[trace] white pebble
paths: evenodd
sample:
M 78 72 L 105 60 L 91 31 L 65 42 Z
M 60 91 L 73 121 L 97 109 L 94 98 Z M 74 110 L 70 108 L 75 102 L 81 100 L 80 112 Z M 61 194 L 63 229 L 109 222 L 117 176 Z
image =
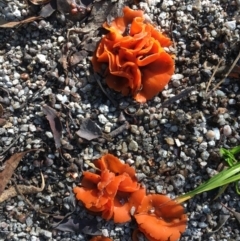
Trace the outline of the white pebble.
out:
M 108 119 L 102 114 L 101 113 L 98 117 L 99 122 L 102 124 L 106 124 L 108 121 Z
M 41 63 L 45 63 L 46 61 L 46 56 L 42 54 L 37 54 L 37 56 L 36 56 L 38 61 Z
M 232 30 L 232 31 L 236 29 L 236 20 L 232 21 L 229 21 L 225 23 L 225 25 L 228 29 Z
M 185 77 L 181 74 L 174 74 L 173 76 L 172 74 L 171 80 L 179 80 L 184 78 Z
M 44 133 L 46 134 L 46 136 L 51 139 L 53 138 L 52 132 L 48 131 Z
M 223 134 L 226 136 L 230 136 L 232 134 L 232 130 L 230 126 L 229 125 L 225 125 L 223 128 Z
M 215 139 L 218 140 L 220 139 L 220 132 L 218 128 L 214 128 L 213 130 L 215 133 Z

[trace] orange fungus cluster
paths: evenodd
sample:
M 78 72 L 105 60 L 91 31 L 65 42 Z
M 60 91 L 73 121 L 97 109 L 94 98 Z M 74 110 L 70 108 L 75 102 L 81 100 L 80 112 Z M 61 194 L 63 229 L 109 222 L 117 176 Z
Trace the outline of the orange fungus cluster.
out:
M 105 73 L 106 82 L 109 87 L 125 95 L 132 95 L 137 102 L 145 102 L 159 93 L 168 83 L 175 69 L 172 56 L 165 52 L 164 47 L 167 47 L 171 45 L 171 40 L 154 28 L 152 24 L 146 22 L 144 18 L 143 11 L 139 10 L 133 10 L 128 7 L 123 7 L 123 17 L 118 17 L 109 24 L 108 23 L 104 23 L 103 27 L 109 31 L 101 40 L 93 57 L 92 61 L 95 72 L 101 72 L 101 67 L 104 62 L 108 66 Z
M 133 237 L 134 241 L 138 240 L 137 232 L 141 232 L 151 241 L 166 241 L 164 240 L 176 241 L 184 231 L 186 227 L 186 216 L 184 212 L 184 208 L 180 205 L 166 196 L 157 194 L 150 195 L 146 195 L 146 190 L 138 182 L 135 175 L 135 170 L 127 164 L 123 164 L 118 158 L 110 154 L 107 154 L 93 162 L 97 169 L 95 173 L 87 171 L 83 173 L 83 178 L 80 187 L 75 187 L 73 190 L 76 195 L 77 200 L 81 201 L 88 210 L 97 214 L 99 214 L 106 220 L 113 219 L 115 223 L 124 223 L 130 221 L 133 215 L 138 225 L 138 230 Z

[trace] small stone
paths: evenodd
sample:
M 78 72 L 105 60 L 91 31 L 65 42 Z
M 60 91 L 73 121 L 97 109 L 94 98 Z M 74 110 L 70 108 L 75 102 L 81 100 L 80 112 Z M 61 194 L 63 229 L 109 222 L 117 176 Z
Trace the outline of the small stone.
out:
M 37 129 L 35 125 L 33 124 L 29 124 L 29 129 L 31 132 L 35 132 Z
M 236 100 L 234 99 L 229 99 L 228 103 L 230 104 L 228 105 L 235 105 L 236 104 Z
M 214 128 L 213 130 L 215 134 L 215 140 L 219 140 L 220 138 L 220 132 L 218 128 Z
M 230 136 L 232 134 L 232 130 L 230 126 L 229 125 L 225 125 L 223 128 L 223 134 L 226 136 Z
M 236 20 L 232 20 L 234 21 L 229 21 L 225 23 L 225 25 L 228 29 L 232 30 L 232 31 L 236 29 Z
M 128 152 L 128 148 L 126 142 L 123 142 L 122 145 L 121 151 L 123 154 Z M 129 159 L 128 158 L 128 160 L 129 160 Z M 130 163 L 129 162 L 129 164 L 130 164 Z M 133 163 L 132 162 L 132 164 L 133 164 Z
M 104 131 L 107 133 L 110 133 L 111 131 L 111 129 L 113 125 L 113 124 L 109 122 L 107 123 L 106 123 L 104 127 Z
M 171 179 L 173 185 L 177 190 L 183 188 L 185 184 L 185 178 L 184 176 L 180 174 L 176 174 L 172 179 L 172 181 Z
M 98 117 L 99 122 L 102 124 L 106 124 L 108 121 L 108 119 L 102 114 L 101 113 Z
M 22 125 L 20 127 L 20 131 L 27 132 L 29 127 L 29 125 L 27 124 Z
M 30 238 L 30 241 L 39 241 L 39 238 L 35 236 L 32 235 Z
M 170 145 L 173 146 L 175 144 L 174 139 L 170 137 L 166 137 L 165 140 L 169 146 Z
M 209 156 L 210 156 L 209 152 L 205 151 L 204 150 L 201 154 L 201 157 L 204 161 L 208 160 Z
M 98 109 L 99 109 L 99 110 L 102 114 L 106 114 L 109 113 L 109 107 L 106 105 L 101 104 Z
M 63 36 L 59 36 L 58 39 L 58 43 L 60 43 L 64 42 L 65 38 Z
M 214 140 L 215 136 L 215 132 L 213 130 L 209 130 L 208 132 L 207 130 L 206 137 L 208 140 Z
M 129 150 L 133 151 L 137 151 L 138 149 L 138 143 L 136 141 L 132 140 L 131 140 L 128 146 Z
M 53 137 L 53 136 L 52 132 L 48 131 L 45 132 L 45 133 L 48 138 L 52 139 Z
M 43 64 L 46 63 L 46 56 L 42 54 L 37 54 L 37 56 L 36 56 L 38 61 Z
M 109 234 L 108 229 L 103 228 L 102 231 L 102 235 L 105 237 L 109 237 Z
M 174 74 L 173 76 L 172 74 L 171 80 L 179 80 L 184 78 L 185 77 L 181 74 Z
M 136 125 L 130 125 L 130 131 L 134 134 L 139 135 L 140 133 L 138 129 L 138 126 Z
M 52 238 L 52 232 L 49 232 L 51 231 L 41 229 L 39 233 L 44 237 L 50 239 Z

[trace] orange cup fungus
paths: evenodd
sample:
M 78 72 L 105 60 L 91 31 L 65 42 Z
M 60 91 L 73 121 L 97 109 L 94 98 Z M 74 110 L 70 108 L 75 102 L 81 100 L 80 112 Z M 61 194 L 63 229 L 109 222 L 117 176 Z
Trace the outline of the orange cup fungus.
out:
M 111 241 L 113 240 L 107 237 L 101 236 L 96 236 L 92 238 L 91 237 L 90 241 Z
M 149 241 L 164 241 L 168 240 L 171 241 L 175 241 L 179 239 L 181 235 L 185 230 L 186 227 L 187 217 L 184 212 L 184 208 L 173 200 L 164 195 L 154 194 L 152 195 L 148 195 L 144 197 L 134 216 L 138 225 L 139 230 L 146 236 Z
M 81 183 L 81 187 L 75 187 L 73 190 L 76 195 L 77 200 L 81 201 L 88 210 L 94 212 L 101 214 L 102 218 L 108 220 L 113 219 L 115 223 L 124 223 L 130 221 L 133 215 L 138 225 L 138 231 L 135 232 L 133 240 L 138 241 L 138 232 L 142 232 L 150 241 L 163 241 L 167 240 L 174 241 L 178 240 L 181 234 L 185 230 L 187 219 L 182 206 L 166 196 L 157 194 L 150 195 L 146 195 L 146 190 L 137 181 L 135 174 L 135 170 L 127 164 L 123 164 L 118 158 L 110 154 L 107 154 L 93 162 L 97 169 L 96 173 L 88 172 L 89 171 L 83 172 L 83 178 Z
M 81 187 L 75 187 L 73 191 L 76 195 L 77 199 L 83 202 L 84 206 L 89 210 L 95 212 L 101 212 L 103 218 L 107 220 L 113 218 L 114 222 L 118 223 L 122 223 L 127 222 L 131 220 L 130 211 L 130 206 L 128 201 L 131 196 L 131 194 L 140 189 L 140 187 L 135 176 L 135 170 L 127 164 L 122 164 L 120 160 L 112 155 L 108 154 L 97 160 L 93 163 L 100 171 L 99 173 L 83 172 L 83 177 Z
M 102 26 L 110 32 L 102 38 L 92 59 L 93 67 L 95 71 L 101 73 L 101 65 L 105 63 L 108 65 L 105 74 L 106 82 L 108 86 L 116 91 L 120 92 L 124 95 L 132 95 L 137 102 L 145 102 L 159 93 L 168 83 L 175 69 L 172 56 L 165 52 L 164 47 L 167 47 L 171 45 L 171 40 L 162 34 L 162 33 L 155 29 L 153 25 L 145 21 L 143 11 L 139 10 L 133 10 L 128 7 L 123 7 L 123 17 L 118 17 L 109 24 L 105 22 Z

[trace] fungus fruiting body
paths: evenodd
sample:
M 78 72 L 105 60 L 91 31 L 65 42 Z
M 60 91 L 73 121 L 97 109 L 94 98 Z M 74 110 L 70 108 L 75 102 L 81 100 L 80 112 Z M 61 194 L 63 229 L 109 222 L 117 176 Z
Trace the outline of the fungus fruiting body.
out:
M 144 197 L 142 201 L 137 210 L 137 212 L 134 216 L 138 225 L 139 230 L 151 241 L 166 241 L 164 240 L 174 241 L 178 240 L 183 232 L 185 231 L 187 218 L 184 212 L 184 208 L 180 205 L 168 197 L 164 195 L 155 194 L 153 195 L 148 195 Z
M 159 93 L 168 83 L 175 69 L 173 59 L 169 54 L 165 52 L 164 47 L 167 47 L 171 45 L 170 39 L 155 29 L 153 25 L 145 21 L 143 11 L 139 10 L 133 10 L 128 7 L 123 7 L 123 17 L 118 17 L 109 24 L 108 23 L 104 23 L 103 27 L 109 31 L 101 40 L 93 57 L 92 61 L 95 72 L 101 72 L 101 67 L 104 63 L 108 65 L 104 75 L 108 86 L 124 95 L 132 95 L 137 102 L 145 102 Z
M 135 176 L 135 170 L 131 167 L 127 165 L 122 163 L 119 159 L 110 154 L 106 154 L 101 158 L 95 161 L 94 164 L 100 171 L 99 173 L 83 172 L 83 178 L 81 183 L 81 187 L 75 187 L 74 190 L 77 199 L 83 202 L 84 206 L 90 211 L 97 212 L 101 212 L 103 218 L 107 220 L 113 218 L 114 222 L 119 223 L 129 222 L 131 218 L 130 213 L 130 206 L 128 202 L 133 192 L 138 191 L 140 187 Z
M 92 238 L 91 237 L 90 241 L 111 241 L 113 240 L 107 237 L 101 236 L 96 236 Z
M 163 241 L 167 240 L 174 241 L 178 240 L 181 234 L 186 229 L 186 216 L 183 207 L 178 203 L 166 196 L 157 194 L 147 195 L 146 193 L 146 189 L 139 184 L 135 175 L 135 170 L 127 164 L 122 163 L 118 158 L 110 154 L 106 154 L 99 159 L 93 162 L 97 170 L 95 173 L 91 172 L 83 172 L 83 178 L 81 182 L 81 186 L 73 189 L 77 199 L 82 202 L 89 211 L 99 214 L 106 220 L 112 219 L 116 223 L 124 223 L 130 221 L 133 216 L 138 224 L 138 230 L 134 232 L 133 239 L 137 241 L 138 233 L 142 233 L 151 241 Z

